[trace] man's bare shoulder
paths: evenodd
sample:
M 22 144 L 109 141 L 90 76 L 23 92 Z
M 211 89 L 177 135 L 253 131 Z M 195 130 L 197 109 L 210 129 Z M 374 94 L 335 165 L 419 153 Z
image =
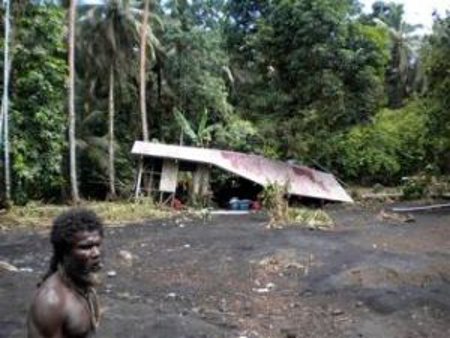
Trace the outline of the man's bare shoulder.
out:
M 55 273 L 46 280 L 41 285 L 36 292 L 33 301 L 32 306 L 38 305 L 41 310 L 41 308 L 48 309 L 60 309 L 64 306 L 66 298 L 67 289 L 58 274 Z
M 29 326 L 41 335 L 34 335 L 37 337 L 43 336 L 47 337 L 58 337 L 64 323 L 66 316 L 66 300 L 67 296 L 65 287 L 58 275 L 54 274 L 43 283 L 36 292 L 30 308 L 28 323 Z

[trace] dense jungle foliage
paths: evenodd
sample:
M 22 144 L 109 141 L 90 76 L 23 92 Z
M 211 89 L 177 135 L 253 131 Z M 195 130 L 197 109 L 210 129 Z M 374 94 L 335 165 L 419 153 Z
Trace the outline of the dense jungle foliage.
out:
M 146 120 L 149 139 L 167 143 L 187 144 L 248 152 L 282 160 L 289 160 L 327 170 L 349 183 L 397 185 L 403 176 L 417 174 L 431 167 L 435 173 L 450 174 L 450 12 L 443 16 L 435 15 L 433 30 L 427 35 L 417 35 L 417 27 L 404 22 L 402 5 L 380 1 L 374 3 L 371 13 L 363 13 L 357 0 L 148 0 L 141 1 L 105 0 L 103 5 L 86 5 L 87 1 L 78 4 L 75 25 L 75 95 L 77 171 L 82 198 L 106 197 L 113 184 L 119 196 L 130 197 L 138 161 L 129 154 L 133 141 L 143 139 Z M 69 4 L 65 2 L 20 0 L 11 2 L 11 48 L 9 125 L 11 145 L 12 197 L 17 204 L 31 199 L 64 200 L 70 196 L 67 77 L 69 73 L 68 50 Z M 144 23 L 145 1 L 149 3 L 148 22 Z M 145 87 L 140 87 L 140 67 L 145 75 Z M 140 59 L 142 44 L 145 40 L 145 63 Z M 3 74 L 4 66 L 2 49 L 0 65 Z M 2 8 L 1 23 L 5 23 L 5 12 Z M 146 114 L 142 114 L 142 102 L 146 108 Z

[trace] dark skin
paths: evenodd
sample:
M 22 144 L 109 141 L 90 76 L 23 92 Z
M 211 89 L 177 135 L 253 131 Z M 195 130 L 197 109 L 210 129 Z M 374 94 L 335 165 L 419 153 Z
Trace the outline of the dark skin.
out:
M 93 286 L 95 277 L 101 266 L 101 251 L 102 237 L 98 231 L 80 231 L 74 234 L 72 249 L 64 257 L 63 267 L 67 277 L 63 277 L 59 271 L 50 276 L 39 288 L 34 297 L 30 310 L 28 320 L 28 338 L 80 338 L 92 336 L 95 330 L 92 324 L 91 313 L 88 302 L 74 287 L 81 291 Z

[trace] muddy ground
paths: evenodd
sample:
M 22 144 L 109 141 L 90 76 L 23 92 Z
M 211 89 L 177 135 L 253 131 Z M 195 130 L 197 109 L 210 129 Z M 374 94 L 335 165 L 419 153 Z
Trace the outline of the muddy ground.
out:
M 263 215 L 231 216 L 215 216 L 205 221 L 182 218 L 107 229 L 105 245 L 105 273 L 110 272 L 99 292 L 104 312 L 98 337 L 150 337 L 154 338 L 203 337 L 285 337 L 450 337 L 450 210 L 415 214 L 415 222 L 407 223 L 394 219 L 381 220 L 376 217 L 379 210 L 371 211 L 355 206 L 332 206 L 329 212 L 336 222 L 334 230 L 326 232 L 295 228 L 268 230 Z M 48 264 L 49 256 L 48 234 L 44 232 L 0 232 L 0 261 L 6 261 L 23 270 L 18 272 L 0 271 L 0 337 L 25 337 L 24 325 L 27 307 L 36 283 Z M 118 254 L 125 249 L 133 258 L 126 253 Z

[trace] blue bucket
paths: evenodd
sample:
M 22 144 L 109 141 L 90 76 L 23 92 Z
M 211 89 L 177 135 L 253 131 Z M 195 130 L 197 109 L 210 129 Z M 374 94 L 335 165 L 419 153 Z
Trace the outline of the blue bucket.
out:
M 240 200 L 239 203 L 239 210 L 249 210 L 251 203 L 251 201 L 249 200 Z
M 229 202 L 230 209 L 233 210 L 239 210 L 240 208 L 240 203 L 239 199 L 235 198 L 232 198 Z

